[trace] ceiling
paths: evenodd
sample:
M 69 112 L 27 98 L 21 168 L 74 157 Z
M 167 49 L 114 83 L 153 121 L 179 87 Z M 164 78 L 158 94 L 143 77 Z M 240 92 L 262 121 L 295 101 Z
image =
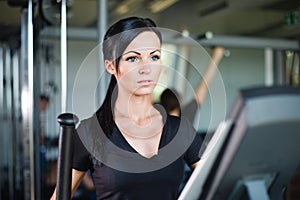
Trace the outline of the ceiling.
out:
M 300 7 L 300 0 L 107 0 L 108 14 L 108 25 L 123 17 L 137 15 L 135 16 L 149 17 L 155 20 L 159 27 L 168 28 L 178 31 L 188 30 L 192 34 L 201 34 L 210 31 L 218 35 L 232 35 L 292 39 L 300 40 L 300 25 L 287 25 L 285 18 L 286 14 L 292 11 L 299 11 Z M 74 27 L 89 28 L 96 27 L 97 23 L 97 0 L 67 0 L 69 6 L 68 11 L 68 25 Z M 0 40 L 5 40 L 13 35 L 18 35 L 20 28 L 20 7 L 13 7 L 8 5 L 7 0 L 0 0 Z M 56 1 L 60 0 L 39 0 L 37 4 L 46 3 L 43 7 L 46 13 L 53 13 L 53 10 L 58 11 L 59 6 L 57 7 L 53 4 L 46 6 L 47 2 Z M 41 13 L 39 9 L 35 9 L 35 16 Z M 300 17 L 298 14 L 298 23 Z M 154 10 L 160 8 L 162 10 Z

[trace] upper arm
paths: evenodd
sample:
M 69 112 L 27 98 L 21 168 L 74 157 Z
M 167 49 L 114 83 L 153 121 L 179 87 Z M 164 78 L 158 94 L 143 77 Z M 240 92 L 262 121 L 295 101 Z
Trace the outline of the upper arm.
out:
M 79 135 L 79 131 L 78 133 L 77 129 L 73 135 L 73 156 L 72 167 L 77 170 L 82 171 L 87 171 L 91 166 L 91 160 L 89 151 L 86 148 L 81 139 Z M 81 134 L 83 135 L 82 131 Z
M 80 171 L 73 169 L 72 168 L 72 173 L 71 190 L 71 197 L 73 197 L 84 176 L 86 172 L 84 171 Z M 57 189 L 56 187 L 51 198 L 51 200 L 55 200 L 57 197 Z
M 72 177 L 71 190 L 72 198 L 75 193 L 82 180 L 86 173 L 86 171 L 81 171 L 74 169 L 72 169 Z
M 203 143 L 203 141 L 200 135 L 201 134 L 196 134 L 191 144 L 187 150 L 185 154 L 185 160 L 187 164 L 188 164 L 191 169 L 195 168 L 200 159 L 200 153 L 201 147 Z

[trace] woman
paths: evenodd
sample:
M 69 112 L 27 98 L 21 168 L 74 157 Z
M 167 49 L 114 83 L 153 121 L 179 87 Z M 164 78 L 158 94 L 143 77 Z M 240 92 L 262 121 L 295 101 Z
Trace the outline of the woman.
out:
M 134 17 L 130 17 L 117 22 L 109 28 L 104 38 L 103 47 L 104 62 L 107 70 L 111 75 L 111 79 L 105 100 L 100 108 L 93 117 L 82 121 L 75 134 L 72 179 L 72 196 L 87 170 L 91 170 L 97 196 L 97 199 L 174 199 L 178 198 L 178 190 L 183 174 L 184 162 L 188 162 L 189 166 L 194 167 L 199 159 L 199 152 L 201 141 L 194 141 L 195 132 L 191 125 L 185 120 L 167 115 L 161 108 L 153 105 L 151 95 L 161 73 L 161 34 L 152 20 Z

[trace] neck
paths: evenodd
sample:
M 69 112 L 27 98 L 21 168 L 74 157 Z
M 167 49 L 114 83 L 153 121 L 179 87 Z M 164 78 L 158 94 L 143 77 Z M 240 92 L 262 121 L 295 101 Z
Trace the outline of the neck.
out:
M 153 108 L 152 100 L 150 95 L 140 96 L 131 96 L 128 98 L 125 97 L 125 95 L 119 95 L 116 101 L 114 110 L 115 112 L 115 116 L 126 117 L 131 119 L 137 122 L 141 120 L 143 120 L 150 117 L 153 113 L 154 106 Z

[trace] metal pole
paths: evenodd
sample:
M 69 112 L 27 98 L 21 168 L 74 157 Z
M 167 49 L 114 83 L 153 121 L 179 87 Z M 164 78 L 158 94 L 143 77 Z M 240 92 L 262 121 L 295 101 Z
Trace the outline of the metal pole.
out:
M 72 147 L 73 149 L 72 140 L 72 134 L 73 134 L 75 130 L 75 126 L 78 121 L 78 117 L 74 115 L 69 113 L 65 113 L 58 116 L 58 121 L 60 125 L 59 147 L 58 158 L 58 163 L 57 182 L 56 187 L 57 185 L 57 194 L 56 199 L 59 200 L 70 200 L 71 196 L 72 166 L 71 167 L 72 157 Z
M 5 63 L 5 76 L 6 84 L 5 88 L 6 92 L 5 91 L 6 101 L 6 106 L 5 104 L 6 110 L 6 114 L 7 134 L 7 142 L 8 170 L 8 185 L 9 197 L 10 199 L 14 199 L 14 149 L 14 143 L 13 145 L 14 137 L 13 125 L 12 112 L 12 88 L 11 81 L 12 83 L 11 76 L 12 78 L 11 71 L 11 54 L 10 56 L 11 51 L 8 45 L 6 45 L 6 49 L 5 54 L 6 54 Z
M 284 54 L 285 56 L 285 51 L 281 50 L 277 50 L 275 51 L 274 52 L 275 56 L 274 57 L 274 85 L 284 85 L 286 82 L 286 76 L 285 63 L 284 59 L 285 61 Z
M 35 185 L 36 187 L 35 178 L 35 168 L 34 149 L 34 138 L 33 123 L 33 119 L 34 117 L 32 109 L 34 106 L 34 86 L 33 88 L 34 73 L 33 64 L 34 66 L 33 51 L 34 48 L 33 45 L 33 0 L 29 0 L 28 3 L 28 56 L 28 87 L 29 94 L 28 103 L 28 108 L 29 124 L 28 128 L 30 148 L 30 158 L 31 186 L 31 199 L 35 199 Z
M 200 44 L 204 46 L 216 46 L 218 45 L 228 47 L 246 48 L 250 48 L 263 49 L 267 47 L 277 50 L 294 50 L 299 51 L 300 47 L 299 41 L 295 40 L 278 38 L 268 38 L 254 37 L 222 35 L 215 35 L 210 39 L 205 39 L 199 40 L 192 34 L 189 35 L 194 39 L 186 39 L 183 37 L 179 39 L 174 38 L 174 33 L 163 32 L 164 38 L 163 42 L 173 44 L 191 45 L 192 46 Z M 68 27 L 68 36 L 70 39 L 85 40 L 96 40 L 98 37 L 96 29 L 90 28 L 86 28 Z M 49 26 L 44 28 L 41 32 L 41 37 L 52 38 L 59 38 L 59 34 L 54 27 Z
M 2 139 L 0 142 L 0 147 L 1 151 L 0 155 L 0 200 L 1 200 L 2 193 L 1 191 L 3 191 L 2 189 L 4 173 L 3 172 L 4 163 L 3 158 L 4 147 L 3 143 L 4 125 L 3 119 L 4 121 L 4 114 L 3 112 L 0 112 L 0 136 Z M 3 51 L 2 44 L 0 44 L 0 81 L 0 110 L 3 111 L 4 106 L 3 105 L 4 91 L 4 87 L 2 83 L 4 82 L 3 62 Z
M 28 0 L 28 8 L 22 10 L 21 25 L 21 57 L 22 71 L 22 90 L 21 94 L 22 104 L 21 108 L 22 112 L 22 123 L 23 149 L 24 159 L 23 163 L 24 185 L 24 199 L 35 199 L 35 171 L 34 148 L 34 143 L 33 120 L 33 108 L 32 110 L 34 104 L 33 100 L 34 96 L 33 85 L 33 25 L 33 5 L 32 0 Z
M 67 109 L 67 79 L 68 81 L 67 72 L 67 17 L 66 0 L 62 0 L 61 11 L 61 107 L 62 113 L 65 113 Z
M 101 44 L 103 40 L 106 31 L 107 25 L 107 0 L 98 0 L 98 32 L 98 44 Z
M 265 48 L 265 85 L 268 86 L 272 86 L 274 82 L 273 77 L 274 77 L 273 72 L 273 50 L 270 48 Z
M 184 94 L 186 89 L 186 84 L 184 79 L 182 78 L 186 76 L 188 66 L 186 65 L 188 64 L 184 58 L 188 58 L 189 51 L 189 47 L 186 45 L 181 45 L 178 47 L 179 55 L 182 57 L 177 60 L 176 71 L 176 77 L 174 77 L 174 80 L 176 80 L 174 83 L 175 86 L 180 94 Z
M 227 47 L 251 48 L 269 48 L 277 50 L 287 50 L 285 49 L 294 50 L 299 50 L 300 46 L 298 42 L 296 40 L 292 40 L 277 38 L 264 38 L 254 37 L 234 36 L 218 35 L 214 35 L 214 37 L 210 39 L 204 40 L 200 40 L 199 43 L 205 46 L 205 45 L 212 46 L 219 45 Z
M 103 57 L 102 54 L 101 50 L 102 50 L 101 46 L 98 49 L 98 54 L 99 62 L 98 60 L 99 65 L 98 68 L 97 68 L 101 79 L 99 81 L 99 88 L 96 92 L 96 107 L 99 107 L 101 103 L 104 100 L 106 92 L 105 92 L 107 87 L 108 81 L 108 77 L 106 73 L 106 71 L 101 58 Z M 98 45 L 101 45 L 104 37 L 107 26 L 107 0 L 98 0 L 98 14 L 97 33 L 97 37 Z
M 14 150 L 16 158 L 15 171 L 16 169 L 15 176 L 16 176 L 15 181 L 15 185 L 16 189 L 20 191 L 22 189 L 21 186 L 22 174 L 21 157 L 22 153 L 20 147 L 19 149 L 21 142 L 20 138 L 21 128 L 21 123 L 20 102 L 20 66 L 19 59 L 20 55 L 18 50 L 14 50 L 13 52 L 12 59 L 13 63 L 12 67 L 13 73 L 13 103 L 14 107 L 13 112 L 14 116 L 13 117 L 15 132 L 15 145 Z

